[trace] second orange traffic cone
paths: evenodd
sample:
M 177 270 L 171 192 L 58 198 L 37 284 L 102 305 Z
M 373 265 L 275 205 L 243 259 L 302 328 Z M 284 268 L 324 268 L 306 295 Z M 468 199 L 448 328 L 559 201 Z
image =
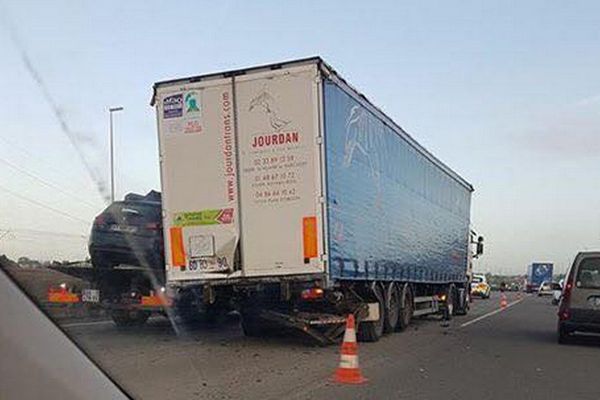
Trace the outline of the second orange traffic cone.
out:
M 503 310 L 504 309 L 508 306 L 507 298 L 505 294 L 503 292 L 501 296 L 500 306 Z
M 346 324 L 346 328 L 342 345 L 340 362 L 333 378 L 335 382 L 349 384 L 361 384 L 366 382 L 367 380 L 362 374 L 359 367 L 358 358 L 358 348 L 356 340 L 355 318 L 353 314 L 351 314 L 347 317 Z

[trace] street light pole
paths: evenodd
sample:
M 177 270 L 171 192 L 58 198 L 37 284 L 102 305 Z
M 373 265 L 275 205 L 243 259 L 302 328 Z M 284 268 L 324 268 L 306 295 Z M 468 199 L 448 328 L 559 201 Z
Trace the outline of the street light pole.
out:
M 109 109 L 110 131 L 109 135 L 110 169 L 111 193 L 111 203 L 115 201 L 115 192 L 114 169 L 114 149 L 113 126 L 113 112 L 123 111 L 123 107 L 113 107 Z

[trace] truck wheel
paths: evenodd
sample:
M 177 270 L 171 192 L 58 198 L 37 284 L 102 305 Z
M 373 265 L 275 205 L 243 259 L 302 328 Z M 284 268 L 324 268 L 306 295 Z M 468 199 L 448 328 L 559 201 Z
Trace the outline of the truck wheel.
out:
M 180 293 L 176 299 L 174 311 L 184 325 L 193 326 L 206 321 L 206 316 L 203 312 L 202 307 L 202 299 L 195 290 L 187 290 Z
M 400 294 L 397 285 L 394 283 L 390 283 L 387 288 L 386 293 L 386 307 L 384 325 L 384 333 L 389 333 L 393 332 L 396 328 L 398 324 L 400 313 Z
M 374 296 L 379 308 L 379 319 L 376 321 L 368 321 L 359 323 L 357 335 L 358 340 L 364 342 L 375 342 L 380 339 L 384 332 L 385 306 L 385 298 L 383 292 L 379 286 L 375 286 L 374 291 Z
M 262 319 L 258 315 L 257 311 L 241 311 L 241 324 L 242 330 L 245 336 L 250 337 L 259 337 L 264 335 L 264 328 Z
M 446 320 L 450 320 L 454 314 L 454 309 L 456 294 L 455 296 L 456 289 L 454 284 L 451 284 L 448 288 L 446 294 L 446 301 L 442 311 L 443 318 Z
M 150 313 L 146 311 L 142 311 L 136 310 L 137 311 L 119 310 L 113 310 L 111 313 L 111 317 L 114 323 L 119 327 L 124 327 L 141 326 L 149 319 Z
M 406 329 L 409 325 L 412 319 L 413 315 L 413 304 L 412 291 L 408 285 L 404 285 L 404 286 L 400 291 L 400 300 L 401 298 L 400 306 L 399 319 L 396 328 L 397 331 L 402 331 Z
M 206 307 L 205 305 L 204 317 L 204 321 L 208 323 L 209 324 L 215 324 L 219 321 L 220 316 L 224 314 L 223 309 L 223 308 L 217 305 L 207 305 Z
M 467 290 L 463 288 L 456 291 L 460 294 L 456 297 L 455 309 L 454 314 L 457 315 L 467 315 L 468 312 L 470 307 L 467 292 Z

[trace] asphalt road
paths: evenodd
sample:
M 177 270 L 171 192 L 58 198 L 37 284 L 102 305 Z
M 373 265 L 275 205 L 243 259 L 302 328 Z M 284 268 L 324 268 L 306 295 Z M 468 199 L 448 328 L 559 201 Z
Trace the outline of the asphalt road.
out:
M 145 399 L 347 399 L 525 399 L 598 399 L 599 388 L 597 376 L 600 369 L 600 339 L 588 337 L 579 339 L 572 345 L 562 346 L 555 342 L 556 307 L 550 304 L 550 299 L 524 295 L 520 301 L 513 292 L 508 294 L 509 308 L 500 311 L 498 293 L 488 300 L 475 300 L 470 315 L 453 318 L 449 327 L 443 327 L 438 319 L 431 317 L 415 321 L 407 331 L 386 336 L 377 343 L 361 343 L 359 347 L 360 365 L 369 382 L 359 386 L 345 386 L 333 383 L 330 379 L 339 361 L 339 346 L 317 347 L 303 337 L 290 335 L 257 339 L 244 338 L 234 314 L 216 326 L 198 326 L 176 335 L 167 319 L 157 318 L 141 329 L 121 331 L 108 322 L 68 324 L 67 329 L 81 346 L 118 382 L 136 398 Z

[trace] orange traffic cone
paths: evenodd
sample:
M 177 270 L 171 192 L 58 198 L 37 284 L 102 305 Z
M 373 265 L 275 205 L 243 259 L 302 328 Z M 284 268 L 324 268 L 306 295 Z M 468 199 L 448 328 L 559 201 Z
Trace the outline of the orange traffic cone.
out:
M 339 365 L 333 378 L 335 382 L 349 384 L 361 384 L 366 382 L 367 380 L 362 374 L 359 367 L 358 358 L 358 350 L 356 338 L 355 322 L 354 315 L 350 314 L 347 318 L 343 342 L 341 349 L 341 357 Z
M 505 294 L 503 293 L 501 296 L 500 307 L 503 309 L 505 309 L 508 305 L 507 299 Z

